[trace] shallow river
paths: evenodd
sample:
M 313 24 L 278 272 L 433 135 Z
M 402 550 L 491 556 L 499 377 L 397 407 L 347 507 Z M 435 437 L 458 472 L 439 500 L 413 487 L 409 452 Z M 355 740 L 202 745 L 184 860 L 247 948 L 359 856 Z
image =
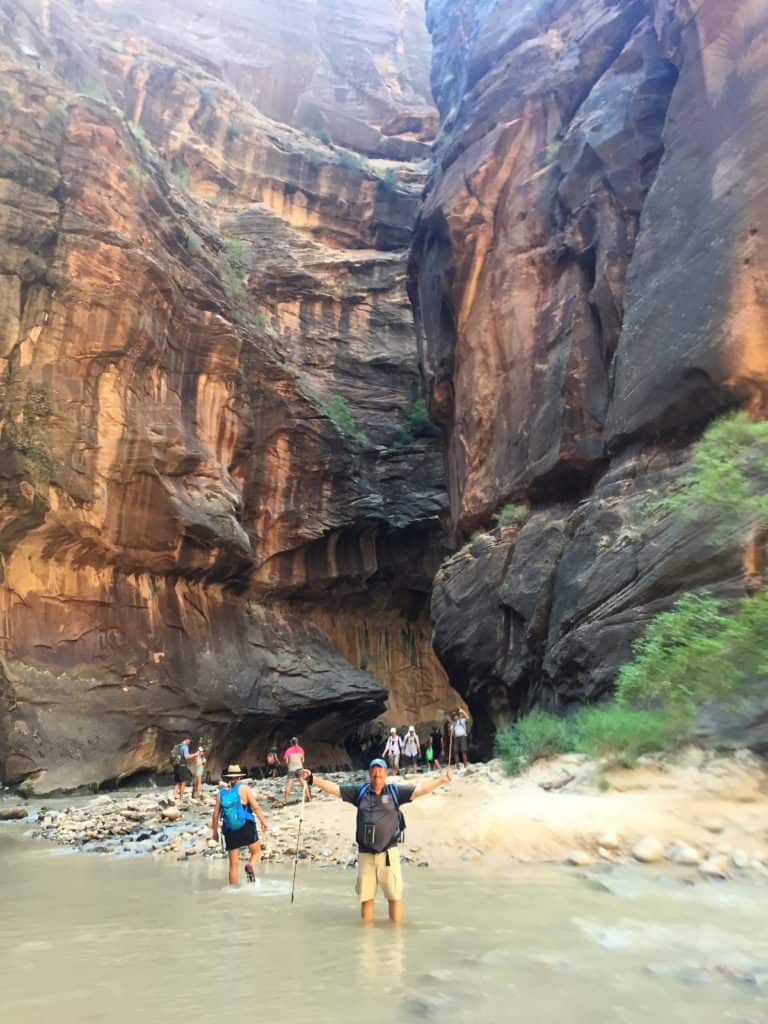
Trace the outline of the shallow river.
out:
M 290 871 L 262 866 L 257 884 L 229 892 L 222 859 L 181 863 L 66 853 L 23 839 L 21 827 L 0 828 L 0 1020 L 6 1024 L 108 1024 L 140 1021 L 161 1024 L 244 1021 L 328 1024 L 385 1024 L 435 1020 L 445 1024 L 479 1024 L 484 1020 L 569 1024 L 665 1024 L 669 1022 L 768 1024 L 768 888 L 739 882 L 689 885 L 649 869 L 624 869 L 589 879 L 557 867 L 513 867 L 502 883 L 484 877 L 473 866 L 457 877 L 406 865 L 405 923 L 390 927 L 382 902 L 377 922 L 367 929 L 358 922 L 352 871 L 299 865 L 295 904 L 290 906 Z

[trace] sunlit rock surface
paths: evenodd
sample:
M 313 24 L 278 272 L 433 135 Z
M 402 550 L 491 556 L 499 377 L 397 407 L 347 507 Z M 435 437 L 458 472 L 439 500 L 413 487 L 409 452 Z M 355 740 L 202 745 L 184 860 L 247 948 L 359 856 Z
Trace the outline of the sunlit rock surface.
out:
M 418 693 L 430 712 L 456 702 L 429 643 L 428 592 L 444 543 L 443 463 L 435 428 L 403 429 L 420 391 L 413 326 L 405 285 L 407 249 L 437 119 L 428 94 L 429 42 L 417 5 L 409 1 L 292 4 L 0 1 L 0 356 L 3 361 L 0 442 L 0 549 L 2 553 L 3 679 L 0 695 L 0 778 L 48 789 L 117 777 L 162 764 L 180 731 L 208 737 L 219 761 L 247 753 L 258 763 L 267 743 L 298 730 L 319 742 L 342 742 L 385 708 L 389 688 L 395 710 L 412 707 Z M 356 639 L 365 618 L 371 643 Z M 379 647 L 406 653 L 374 658 Z
M 642 625 L 686 590 L 707 587 L 719 594 L 742 595 L 749 582 L 749 559 L 741 549 L 723 550 L 713 538 L 713 523 L 650 522 L 641 512 L 685 469 L 687 446 L 715 413 L 741 404 L 764 415 L 767 377 L 768 233 L 768 23 L 760 0 L 734 4 L 583 0 L 473 4 L 427 0 L 428 22 L 434 43 L 433 86 L 442 124 L 413 246 L 410 282 L 432 415 L 447 431 L 450 507 L 459 541 L 480 530 L 438 573 L 432 605 L 437 650 L 478 721 L 499 726 L 536 704 L 556 708 L 606 694 Z M 520 531 L 507 527 L 488 536 L 494 517 L 507 503 L 530 503 L 533 513 Z

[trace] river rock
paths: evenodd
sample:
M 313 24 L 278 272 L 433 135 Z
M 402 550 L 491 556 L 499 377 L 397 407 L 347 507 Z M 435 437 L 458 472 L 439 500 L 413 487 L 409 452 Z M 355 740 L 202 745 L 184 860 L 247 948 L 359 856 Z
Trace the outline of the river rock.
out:
M 181 810 L 175 806 L 170 806 L 163 809 L 161 815 L 164 821 L 172 822 L 180 820 L 182 816 Z
M 597 842 L 598 846 L 610 851 L 616 851 L 620 849 L 621 843 L 621 838 L 616 830 L 611 829 L 604 832 L 598 837 Z
M 0 821 L 20 820 L 26 818 L 28 815 L 28 811 L 23 805 L 10 808 L 0 809 Z
M 594 864 L 594 858 L 586 851 L 582 849 L 571 850 L 566 856 L 565 862 L 572 866 L 581 867 L 586 867 Z
M 750 866 L 752 859 L 746 851 L 742 850 L 734 850 L 731 855 L 731 863 L 733 867 L 740 870 L 744 870 Z
M 633 857 L 642 863 L 654 863 L 663 860 L 665 855 L 664 848 L 660 841 L 656 838 L 651 836 L 646 836 L 635 844 L 631 851 Z
M 695 866 L 699 864 L 701 860 L 701 853 L 693 847 L 681 840 L 675 840 L 666 848 L 666 856 L 668 860 L 681 865 L 691 866 Z
M 714 855 L 699 863 L 699 872 L 706 877 L 724 879 L 731 877 L 731 872 L 729 868 L 729 859 L 724 855 Z

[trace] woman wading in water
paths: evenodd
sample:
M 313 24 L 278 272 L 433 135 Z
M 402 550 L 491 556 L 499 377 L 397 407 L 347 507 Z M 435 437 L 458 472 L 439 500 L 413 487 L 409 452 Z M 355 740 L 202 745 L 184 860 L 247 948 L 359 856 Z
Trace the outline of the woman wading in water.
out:
M 237 885 L 239 877 L 240 849 L 247 845 L 250 856 L 244 870 L 249 882 L 255 882 L 255 865 L 259 858 L 261 851 L 255 820 L 257 816 L 263 832 L 267 831 L 268 827 L 262 811 L 251 789 L 242 782 L 245 775 L 238 764 L 228 766 L 222 777 L 222 785 L 218 791 L 212 819 L 212 833 L 214 841 L 219 840 L 219 825 L 221 821 L 229 863 L 229 885 Z

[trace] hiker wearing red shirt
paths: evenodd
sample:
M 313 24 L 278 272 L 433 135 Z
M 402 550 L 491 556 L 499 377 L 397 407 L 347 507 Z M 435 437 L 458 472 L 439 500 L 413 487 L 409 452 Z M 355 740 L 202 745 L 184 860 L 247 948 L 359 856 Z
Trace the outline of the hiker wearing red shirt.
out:
M 287 804 L 293 784 L 297 780 L 302 786 L 305 799 L 311 800 L 311 795 L 303 772 L 305 754 L 304 749 L 298 744 L 298 738 L 294 736 L 291 740 L 290 746 L 286 748 L 283 758 L 287 768 L 287 776 L 285 790 L 285 803 Z

